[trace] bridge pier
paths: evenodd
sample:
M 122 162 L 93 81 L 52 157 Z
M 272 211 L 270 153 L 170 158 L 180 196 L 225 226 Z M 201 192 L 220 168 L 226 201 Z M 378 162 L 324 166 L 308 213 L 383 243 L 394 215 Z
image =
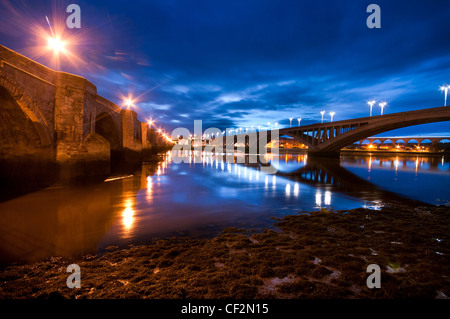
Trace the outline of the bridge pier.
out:
M 110 144 L 106 139 L 92 131 L 93 114 L 95 114 L 95 98 L 97 94 L 96 87 L 83 78 L 62 72 L 56 72 L 54 112 L 54 134 L 55 160 L 60 168 L 60 174 L 63 179 L 71 179 L 79 176 L 100 175 L 107 175 L 109 172 L 110 150 Z

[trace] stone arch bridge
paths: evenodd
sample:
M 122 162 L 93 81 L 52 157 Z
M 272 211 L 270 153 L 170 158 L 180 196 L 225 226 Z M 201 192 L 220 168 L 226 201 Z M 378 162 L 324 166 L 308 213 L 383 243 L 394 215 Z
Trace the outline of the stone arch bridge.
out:
M 0 46 L 0 137 L 2 141 L 0 145 L 0 160 L 39 159 L 51 161 L 66 166 L 95 162 L 109 162 L 112 156 L 129 156 L 139 155 L 155 146 L 161 146 L 165 143 L 162 137 L 145 123 L 139 121 L 136 113 L 132 110 L 123 109 L 97 94 L 97 88 L 85 78 L 62 72 L 52 70 L 3 46 Z

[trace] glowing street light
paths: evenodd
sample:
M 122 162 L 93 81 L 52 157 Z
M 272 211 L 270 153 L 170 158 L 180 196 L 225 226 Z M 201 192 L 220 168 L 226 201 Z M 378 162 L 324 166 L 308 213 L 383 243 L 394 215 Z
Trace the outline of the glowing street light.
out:
M 381 115 L 383 115 L 383 112 L 384 108 L 387 104 L 387 102 L 380 102 L 379 105 L 381 109 Z
M 367 103 L 370 107 L 370 116 L 372 116 L 372 111 L 373 105 L 377 102 L 374 100 L 370 100 L 372 101 L 368 101 Z
M 323 120 L 325 112 L 323 109 L 320 113 L 322 117 L 321 123 L 322 122 L 323 124 Z
M 133 101 L 131 98 L 126 98 L 124 101 L 125 106 L 129 109 L 133 106 L 134 106 Z
M 49 37 L 48 42 L 48 46 L 50 50 L 53 50 L 56 60 L 56 69 L 58 72 L 60 67 L 59 64 L 59 54 L 65 52 L 65 42 L 63 41 L 58 37 Z
M 331 117 L 331 122 L 333 122 L 333 118 L 335 114 L 335 112 L 331 112 L 329 113 Z
M 54 37 L 50 37 L 48 40 L 48 44 L 49 48 L 55 52 L 55 53 L 64 52 L 65 48 L 65 42 L 60 39 L 61 38 Z
M 445 94 L 444 101 L 444 106 L 447 106 L 447 95 L 448 91 L 450 88 L 450 86 L 446 84 L 440 87 L 441 92 L 442 90 Z
M 278 122 L 275 123 L 275 128 L 277 129 L 278 126 Z
M 297 121 L 298 119 L 298 125 L 300 126 L 302 118 L 298 118 Z
M 290 122 L 290 127 L 292 127 L 292 123 L 293 117 L 291 117 L 289 118 Z

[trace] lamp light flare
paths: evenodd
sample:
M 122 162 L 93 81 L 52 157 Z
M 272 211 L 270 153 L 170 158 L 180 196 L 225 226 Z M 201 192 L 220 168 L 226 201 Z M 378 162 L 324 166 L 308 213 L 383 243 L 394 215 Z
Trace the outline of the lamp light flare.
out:
M 320 113 L 322 117 L 321 121 L 323 124 L 323 119 L 325 112 L 323 109 Z
M 50 37 L 48 40 L 48 47 L 56 53 L 63 52 L 65 51 L 65 42 L 60 39 L 61 38 L 54 37 Z
M 329 113 L 331 117 L 331 122 L 333 122 L 333 118 L 335 114 L 335 112 L 331 112 Z
M 372 116 L 372 110 L 373 106 L 376 102 L 375 100 L 371 100 L 366 103 L 370 106 L 370 116 Z
M 379 105 L 381 109 L 381 115 L 383 115 L 384 106 L 385 108 L 387 104 L 387 102 L 380 102 Z
M 125 100 L 125 105 L 128 109 L 132 107 L 133 105 L 133 100 L 129 98 Z
M 440 87 L 441 92 L 444 92 L 444 106 L 447 106 L 447 97 L 448 91 L 450 88 L 450 86 L 447 84 L 444 85 Z

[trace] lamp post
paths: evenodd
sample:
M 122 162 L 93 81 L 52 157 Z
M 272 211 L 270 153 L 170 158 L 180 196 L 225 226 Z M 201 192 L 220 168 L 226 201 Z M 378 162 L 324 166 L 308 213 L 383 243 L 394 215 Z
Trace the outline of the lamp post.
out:
M 289 118 L 290 122 L 290 129 L 292 127 L 292 123 L 293 117 L 291 117 Z
M 60 51 L 62 54 L 65 50 L 65 42 L 63 41 L 58 37 L 54 36 L 55 37 L 50 37 L 48 40 L 48 47 L 52 50 L 53 50 L 56 60 L 56 71 L 59 71 L 60 69 Z
M 323 120 L 325 112 L 323 109 L 320 113 L 322 117 L 321 123 L 322 122 L 323 124 Z
M 335 114 L 335 112 L 331 112 L 329 113 L 331 117 L 331 122 L 333 122 L 333 118 Z
M 133 100 L 130 98 L 126 98 L 124 101 L 124 103 L 127 108 L 128 109 L 130 109 L 133 105 L 134 107 Z
M 372 116 L 372 111 L 373 105 L 377 102 L 374 100 L 370 100 L 372 101 L 368 101 L 367 103 L 370 107 L 370 116 Z
M 298 119 L 298 125 L 300 126 L 302 118 L 298 118 L 297 121 Z
M 450 86 L 446 84 L 442 86 L 441 85 L 440 90 L 444 92 L 444 106 L 447 106 L 447 94 L 450 87 Z
M 387 104 L 387 102 L 380 102 L 379 105 L 381 109 L 381 115 L 383 115 L 383 112 L 384 108 Z

